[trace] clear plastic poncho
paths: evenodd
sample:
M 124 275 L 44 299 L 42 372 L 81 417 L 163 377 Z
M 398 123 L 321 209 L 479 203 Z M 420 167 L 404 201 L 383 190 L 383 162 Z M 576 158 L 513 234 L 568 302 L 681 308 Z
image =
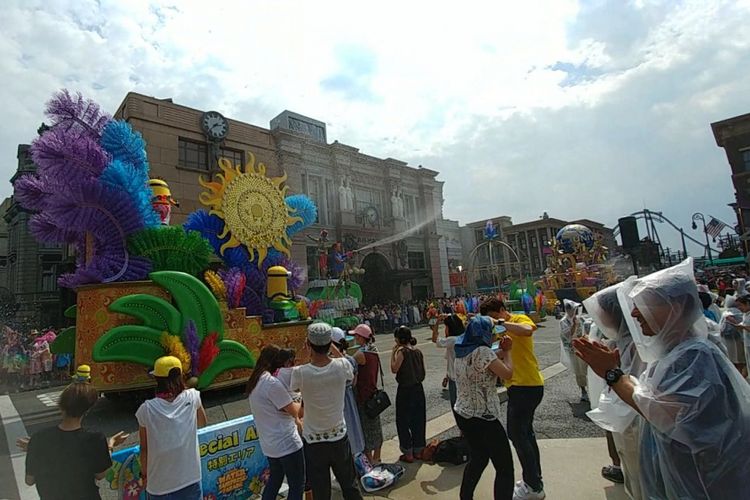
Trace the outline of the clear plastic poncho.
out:
M 645 364 L 641 361 L 631 335 L 626 318 L 630 311 L 623 312 L 617 292 L 622 287 L 631 287 L 636 277 L 632 277 L 625 281 L 601 290 L 584 301 L 584 306 L 600 331 L 609 339 L 612 346 L 617 348 L 620 354 L 620 367 L 626 374 L 638 378 L 645 368 Z M 592 410 L 586 413 L 592 421 L 602 428 L 611 432 L 624 432 L 633 421 L 637 414 L 633 408 L 619 398 L 615 392 L 607 389 L 602 379 L 596 375 L 589 368 L 589 387 L 593 386 L 602 389 L 596 394 L 592 395 L 598 399 L 592 401 Z
M 730 319 L 734 321 L 737 325 L 743 321 L 743 314 L 736 306 L 736 300 L 735 296 L 727 295 L 724 303 L 725 309 L 722 313 L 718 324 L 720 335 L 729 338 L 738 339 L 742 337 L 741 332 Z
M 639 325 L 632 331 L 640 355 L 651 360 L 635 389 L 633 399 L 645 419 L 642 431 L 640 456 L 641 479 L 646 499 L 735 499 L 750 498 L 750 488 L 744 483 L 750 476 L 750 388 L 726 357 L 706 337 L 706 325 L 693 276 L 692 259 L 688 259 L 681 264 L 637 280 L 628 294 L 653 336 L 645 336 Z
M 564 314 L 559 323 L 560 327 L 560 362 L 567 368 L 571 368 L 574 354 L 572 344 L 572 339 L 583 336 L 583 326 L 584 320 L 579 314 L 581 304 L 569 299 L 563 299 L 563 304 Z
M 748 294 L 746 284 L 746 280 L 743 278 L 736 278 L 732 280 L 732 286 L 735 291 L 735 297 L 743 296 Z

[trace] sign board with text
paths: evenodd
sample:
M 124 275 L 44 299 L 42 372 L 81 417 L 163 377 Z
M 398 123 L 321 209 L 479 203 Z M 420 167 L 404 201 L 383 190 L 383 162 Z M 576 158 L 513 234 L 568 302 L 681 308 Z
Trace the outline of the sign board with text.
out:
M 220 500 L 252 498 L 259 495 L 268 477 L 268 461 L 262 453 L 258 439 L 253 416 L 251 415 L 199 429 L 198 434 L 199 450 L 202 469 L 202 487 L 204 500 Z M 112 490 L 121 490 L 123 500 L 146 499 L 140 475 L 140 466 L 139 447 L 135 446 L 113 453 L 113 465 L 107 473 L 106 480 Z

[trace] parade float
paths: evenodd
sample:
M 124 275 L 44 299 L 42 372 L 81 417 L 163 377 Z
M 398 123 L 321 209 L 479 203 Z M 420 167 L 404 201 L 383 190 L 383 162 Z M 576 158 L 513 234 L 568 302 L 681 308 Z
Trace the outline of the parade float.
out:
M 547 260 L 547 268 L 543 277 L 535 286 L 543 291 L 548 310 L 553 309 L 556 303 L 566 298 L 580 303 L 597 291 L 615 282 L 616 277 L 612 266 L 607 264 L 608 250 L 603 244 L 601 238 L 584 225 L 578 224 L 569 224 L 559 230 L 555 237 L 545 249 Z
M 16 201 L 33 214 L 29 224 L 32 233 L 40 242 L 67 245 L 74 250 L 77 260 L 75 270 L 60 277 L 59 286 L 75 289 L 77 302 L 65 315 L 75 318 L 75 327 L 62 331 L 52 346 L 54 352 L 73 352 L 77 364 L 90 364 L 92 384 L 105 393 L 142 389 L 154 385 L 147 372 L 158 357 L 171 354 L 180 358 L 192 383 L 202 390 L 242 383 L 249 375 L 261 348 L 269 343 L 302 349 L 309 315 L 308 304 L 294 294 L 304 280 L 304 270 L 289 258 L 292 236 L 316 220 L 316 206 L 304 195 L 287 195 L 286 176 L 271 177 L 251 153 L 247 165 L 234 165 L 225 159 L 219 159 L 220 172 L 199 181 L 205 189 L 199 200 L 208 209 L 192 212 L 183 226 L 169 226 L 172 207 L 177 205 L 164 179 L 150 179 L 144 139 L 127 122 L 110 118 L 91 101 L 63 90 L 48 103 L 47 113 L 52 125 L 33 143 L 31 150 L 38 172 L 20 177 L 14 184 Z
M 354 311 L 359 308 L 363 297 L 360 285 L 352 279 L 363 274 L 364 270 L 354 265 L 356 252 L 351 250 L 345 251 L 341 242 L 336 242 L 329 244 L 327 230 L 322 230 L 317 238 L 307 237 L 317 243 L 318 263 L 318 275 L 320 279 L 310 281 L 305 297 L 309 302 L 309 316 L 346 330 L 351 329 L 359 323 L 359 319 L 354 315 Z

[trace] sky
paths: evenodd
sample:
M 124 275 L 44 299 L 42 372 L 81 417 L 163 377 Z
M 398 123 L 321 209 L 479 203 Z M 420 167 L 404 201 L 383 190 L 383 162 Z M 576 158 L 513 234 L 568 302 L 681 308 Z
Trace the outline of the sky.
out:
M 660 212 L 699 239 L 702 232 L 689 229 L 693 212 L 716 216 L 733 226 L 736 221 L 727 204 L 735 200 L 725 152 L 715 144 L 709 123 L 750 112 L 750 1 L 633 1 L 433 2 L 182 1 L 5 0 L 0 38 L 0 107 L 5 115 L 0 124 L 0 177 L 9 179 L 16 167 L 16 145 L 32 140 L 43 117 L 44 102 L 60 87 L 82 92 L 112 113 L 130 90 L 200 109 L 215 109 L 232 118 L 265 127 L 285 108 L 326 122 L 329 141 L 337 140 L 378 158 L 393 157 L 438 171 L 444 184 L 444 217 L 465 223 L 509 214 L 516 223 L 536 219 L 544 212 L 561 219 L 589 218 L 614 227 L 618 218 L 646 208 Z M 665 245 L 679 246 L 679 236 L 664 224 L 656 226 Z M 0 183 L 0 197 L 11 194 L 11 183 Z

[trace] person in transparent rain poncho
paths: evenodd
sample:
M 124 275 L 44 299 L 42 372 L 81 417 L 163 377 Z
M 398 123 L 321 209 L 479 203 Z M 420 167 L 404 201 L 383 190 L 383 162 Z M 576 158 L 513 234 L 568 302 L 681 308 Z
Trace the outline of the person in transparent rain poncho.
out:
M 581 309 L 581 304 L 572 300 L 564 299 L 563 304 L 564 314 L 559 323 L 560 328 L 561 346 L 561 362 L 568 368 L 572 366 L 576 381 L 581 393 L 580 398 L 581 402 L 588 402 L 589 398 L 587 390 L 587 365 L 580 359 L 575 356 L 573 352 L 572 341 L 584 335 L 584 319 L 580 313 Z
M 592 403 L 593 410 L 586 414 L 598 425 L 611 433 L 620 461 L 625 489 L 630 498 L 636 500 L 643 498 L 640 482 L 639 450 L 641 417 L 612 391 L 606 391 L 603 398 Z M 626 282 L 611 286 L 598 292 L 585 300 L 583 304 L 594 323 L 596 329 L 608 340 L 607 344 L 617 349 L 619 356 L 619 366 L 625 375 L 637 378 L 643 373 L 646 365 L 641 361 L 627 323 L 617 292 L 623 286 L 632 286 L 633 277 Z M 602 469 L 602 475 L 607 478 L 613 475 L 612 465 Z M 598 397 L 591 389 L 593 383 L 589 384 L 592 397 Z
M 729 359 L 742 374 L 746 377 L 746 357 L 745 348 L 743 340 L 744 326 L 742 326 L 743 318 L 743 313 L 750 310 L 750 297 L 744 296 L 739 298 L 729 295 L 724 299 L 725 310 L 722 314 L 718 324 L 718 328 L 721 340 L 726 349 L 727 354 Z
M 707 339 L 706 325 L 693 276 L 693 260 L 689 259 L 678 265 L 649 275 L 619 289 L 618 294 L 623 309 L 632 301 L 633 307 L 628 325 L 641 358 L 648 366 L 637 382 L 623 375 L 618 367 L 619 353 L 587 339 L 578 339 L 573 343 L 576 351 L 598 375 L 605 379 L 619 397 L 643 416 L 640 450 L 641 482 L 643 497 L 649 499 L 750 499 L 750 489 L 745 482 L 750 475 L 750 462 L 747 458 L 750 447 L 750 387 L 722 352 Z

